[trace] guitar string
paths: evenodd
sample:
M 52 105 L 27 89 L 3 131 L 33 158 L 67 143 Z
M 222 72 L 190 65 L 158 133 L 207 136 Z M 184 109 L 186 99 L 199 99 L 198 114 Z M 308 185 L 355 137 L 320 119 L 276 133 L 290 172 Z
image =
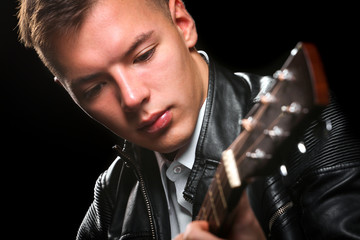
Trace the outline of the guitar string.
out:
M 201 219 L 208 220 L 212 216 L 211 212 L 213 211 L 213 206 L 212 208 L 209 194 L 209 190 L 208 192 L 205 197 L 203 204 L 201 206 L 198 216 Z M 223 166 L 221 170 L 219 173 L 220 183 L 222 190 L 226 196 L 225 190 L 230 189 L 229 185 L 228 184 L 228 179 L 225 172 Z M 263 105 L 259 107 L 259 111 L 255 114 L 255 119 L 259 119 L 263 116 L 265 111 L 268 109 L 268 105 Z M 221 194 L 212 194 L 213 200 L 215 204 L 216 202 L 216 206 L 223 206 L 221 197 L 219 195 Z M 219 191 L 218 181 L 214 181 L 210 184 L 209 189 L 210 191 L 214 193 L 218 192 Z M 254 145 L 258 145 L 259 142 L 262 142 L 266 135 L 262 134 L 260 138 L 261 139 L 258 139 L 246 149 L 253 149 Z M 270 124 L 270 126 L 274 126 L 279 122 L 282 115 L 283 114 L 279 114 L 275 120 Z M 283 84 L 275 84 L 274 88 L 273 89 L 273 93 L 277 92 L 281 89 L 282 85 Z M 218 189 L 217 191 L 216 191 L 215 187 L 216 188 Z M 241 156 L 244 157 L 244 154 Z M 226 211 L 226 209 L 222 210 Z M 246 150 L 245 155 L 247 151 Z
M 199 213 L 200 214 L 199 218 L 205 220 L 210 220 L 209 217 L 212 217 L 213 213 L 212 215 L 213 208 L 211 205 L 210 197 L 209 191 L 214 192 L 216 192 L 216 188 L 218 188 L 218 183 L 214 180 L 210 185 L 207 193 L 204 200 Z M 228 184 L 228 178 L 226 174 L 225 169 L 222 167 L 220 172 L 219 173 L 220 180 L 223 190 L 226 190 L 226 188 Z M 220 194 L 214 194 L 211 196 L 215 197 L 214 196 L 217 198 L 213 198 L 214 204 L 215 202 L 217 206 L 221 200 L 218 195 Z M 262 115 L 265 111 L 267 106 L 266 105 L 263 109 L 259 109 L 262 111 L 260 111 L 255 115 Z M 248 147 L 248 148 L 248 149 L 252 149 L 253 144 Z M 240 149 L 232 149 L 237 151 Z M 246 136 L 249 137 L 250 135 Z M 257 142 L 256 140 L 255 143 Z
M 207 217 L 208 219 L 209 214 L 212 210 L 212 208 L 206 207 L 204 207 L 209 205 L 208 193 L 207 195 L 206 193 L 205 199 L 200 210 L 202 216 L 207 215 L 206 219 Z M 219 176 L 221 184 L 222 188 L 223 186 L 223 191 L 225 191 L 225 185 L 229 184 L 228 179 L 225 172 L 223 166 L 220 172 L 219 171 Z M 266 135 L 267 137 L 268 135 L 264 133 L 263 135 L 262 133 L 260 139 L 258 139 L 251 144 L 250 147 L 245 147 L 247 150 L 252 149 L 254 149 L 254 145 L 260 141 L 261 143 L 264 139 Z M 267 129 L 270 129 L 280 122 L 280 120 L 284 114 L 279 114 L 270 124 L 271 127 Z M 275 84 L 272 91 L 272 95 L 273 95 L 279 91 L 284 84 Z M 213 181 L 210 185 L 210 189 L 215 192 L 215 188 L 217 184 L 220 184 L 216 181 Z M 244 157 L 246 160 L 246 155 L 245 155 L 248 151 L 244 152 L 241 157 Z M 241 146 L 240 146 L 236 148 L 238 149 L 236 150 L 241 150 Z M 240 139 L 238 142 L 242 143 L 243 139 Z M 265 111 L 267 108 L 265 107 L 261 110 Z M 217 201 L 219 201 L 219 197 L 216 197 Z M 280 81 L 283 82 L 288 82 L 286 81 Z M 236 147 L 236 143 L 234 146 Z M 239 165 L 240 165 L 240 161 L 238 165 Z M 264 115 L 259 115 L 262 116 Z

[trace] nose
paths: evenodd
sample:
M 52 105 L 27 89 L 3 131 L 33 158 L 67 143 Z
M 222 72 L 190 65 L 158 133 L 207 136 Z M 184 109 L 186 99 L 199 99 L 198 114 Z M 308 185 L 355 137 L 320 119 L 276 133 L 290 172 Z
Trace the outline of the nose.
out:
M 125 111 L 130 112 L 135 111 L 139 109 L 143 103 L 147 102 L 149 98 L 149 91 L 142 80 L 136 74 L 128 73 L 119 69 L 117 69 L 113 74 L 116 83 L 119 90 L 119 96 L 118 96 L 121 106 Z

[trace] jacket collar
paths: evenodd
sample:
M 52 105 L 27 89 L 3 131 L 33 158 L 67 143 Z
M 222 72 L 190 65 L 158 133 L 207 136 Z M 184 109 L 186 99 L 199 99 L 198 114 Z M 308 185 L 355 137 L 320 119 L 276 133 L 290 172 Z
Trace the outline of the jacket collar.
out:
M 255 76 L 249 76 L 250 81 L 253 82 L 251 87 L 246 79 L 236 75 L 232 72 L 222 67 L 221 65 L 209 58 L 209 80 L 208 93 L 204 117 L 196 151 L 196 158 L 184 191 L 184 195 L 185 199 L 194 204 L 193 214 L 196 215 L 197 211 L 201 204 L 206 190 L 210 183 L 217 166 L 220 162 L 222 153 L 234 140 L 241 133 L 241 121 L 250 108 L 253 104 L 254 93 L 257 93 L 259 89 L 258 81 L 254 80 Z

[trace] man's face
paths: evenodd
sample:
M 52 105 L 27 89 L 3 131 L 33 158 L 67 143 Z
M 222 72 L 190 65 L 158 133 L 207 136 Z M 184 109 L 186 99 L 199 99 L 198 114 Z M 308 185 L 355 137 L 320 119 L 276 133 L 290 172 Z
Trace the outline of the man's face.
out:
M 147 148 L 161 152 L 171 152 L 184 145 L 192 135 L 197 119 L 199 110 L 206 96 L 207 90 L 207 71 L 206 64 L 196 52 L 190 50 L 195 44 L 197 38 L 196 31 L 188 26 L 192 19 L 184 17 L 187 13 L 181 3 L 176 0 L 171 11 L 175 24 L 160 11 L 146 4 L 144 0 L 99 0 L 86 17 L 84 22 L 74 36 L 59 38 L 55 55 L 63 74 L 60 81 L 78 105 L 93 118 L 121 137 Z M 193 35 L 189 36 L 192 31 Z

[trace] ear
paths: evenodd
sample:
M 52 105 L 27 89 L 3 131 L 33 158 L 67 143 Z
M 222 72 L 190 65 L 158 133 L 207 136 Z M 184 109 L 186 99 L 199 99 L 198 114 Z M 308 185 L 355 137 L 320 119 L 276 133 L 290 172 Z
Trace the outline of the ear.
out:
M 54 78 L 54 82 L 60 86 L 68 93 L 75 103 L 79 105 L 80 106 L 77 99 L 71 90 L 70 91 L 68 86 L 67 88 L 67 84 L 62 80 L 55 76 Z
M 54 82 L 58 85 L 60 86 L 65 90 L 71 95 L 71 94 L 68 87 L 67 87 L 66 83 L 57 77 L 55 75 L 54 80 Z
M 183 36 L 186 44 L 188 48 L 192 48 L 196 45 L 198 38 L 195 22 L 191 16 L 186 9 L 184 4 L 182 0 L 169 0 L 169 7 L 170 11 L 173 21 L 176 25 Z
M 55 76 L 54 78 L 54 82 L 61 86 L 65 88 L 65 87 L 58 77 Z

